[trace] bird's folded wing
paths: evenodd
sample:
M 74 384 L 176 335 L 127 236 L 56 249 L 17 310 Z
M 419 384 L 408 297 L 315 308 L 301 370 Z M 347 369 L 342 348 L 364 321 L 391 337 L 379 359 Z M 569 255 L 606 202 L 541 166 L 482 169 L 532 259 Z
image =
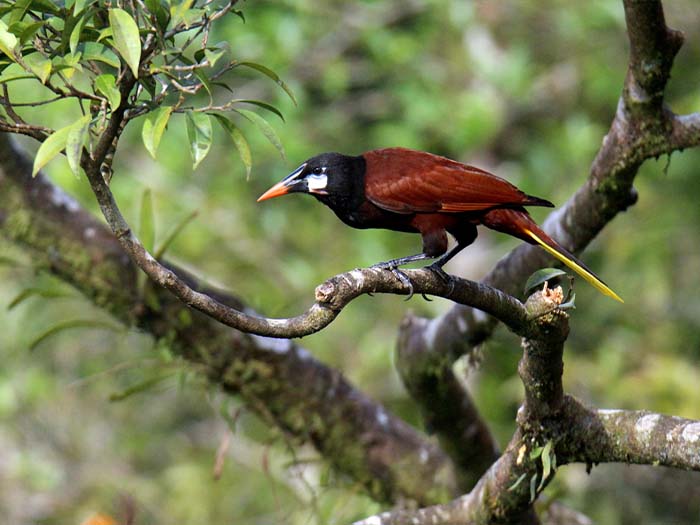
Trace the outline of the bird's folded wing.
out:
M 381 208 L 398 213 L 437 212 L 458 213 L 484 210 L 498 206 L 511 206 L 539 204 L 546 202 L 529 196 L 505 180 L 478 168 L 466 165 L 441 157 L 424 153 L 415 156 L 411 150 L 400 150 L 394 153 L 390 150 L 381 150 L 374 156 L 366 155 L 367 167 L 365 182 L 366 198 Z

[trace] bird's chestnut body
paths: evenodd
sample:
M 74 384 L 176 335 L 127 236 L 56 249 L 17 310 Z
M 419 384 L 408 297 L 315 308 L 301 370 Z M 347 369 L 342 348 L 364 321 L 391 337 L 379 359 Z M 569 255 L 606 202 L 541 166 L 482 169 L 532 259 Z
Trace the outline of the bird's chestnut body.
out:
M 622 300 L 581 262 L 540 229 L 527 212 L 525 206 L 553 206 L 549 201 L 528 195 L 507 181 L 481 169 L 428 153 L 402 148 L 387 148 L 367 152 L 359 156 L 348 156 L 337 153 L 325 153 L 309 159 L 291 174 L 260 197 L 258 201 L 293 192 L 309 193 L 332 209 L 343 222 L 354 228 L 382 228 L 396 231 L 421 233 L 424 251 L 420 254 L 382 263 L 384 267 L 392 268 L 416 260 L 440 257 L 430 266 L 437 270 L 459 251 L 473 242 L 477 235 L 477 225 L 483 225 L 540 246 L 576 271 L 603 293 L 616 299 Z M 447 232 L 456 239 L 458 245 L 449 252 Z

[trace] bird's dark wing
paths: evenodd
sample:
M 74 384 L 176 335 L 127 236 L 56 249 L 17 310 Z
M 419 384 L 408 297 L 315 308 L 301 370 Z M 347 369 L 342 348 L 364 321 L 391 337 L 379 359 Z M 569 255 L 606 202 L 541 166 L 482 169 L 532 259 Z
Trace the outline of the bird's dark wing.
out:
M 548 201 L 529 196 L 507 181 L 483 170 L 432 154 L 401 148 L 390 148 L 368 152 L 363 155 L 367 163 L 365 177 L 365 191 L 367 199 L 381 208 L 398 213 L 435 212 L 454 213 L 479 211 L 501 206 L 536 205 L 552 206 Z

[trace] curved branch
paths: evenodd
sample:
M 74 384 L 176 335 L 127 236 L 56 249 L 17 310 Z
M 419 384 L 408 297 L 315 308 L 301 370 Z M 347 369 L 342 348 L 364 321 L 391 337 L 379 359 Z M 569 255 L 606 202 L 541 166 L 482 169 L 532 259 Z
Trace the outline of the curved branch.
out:
M 292 342 L 254 336 L 233 330 L 188 308 L 167 291 L 156 287 L 149 291 L 149 301 L 143 302 L 136 269 L 108 229 L 73 199 L 41 175 L 32 178 L 30 160 L 10 143 L 8 135 L 0 134 L 0 235 L 29 255 L 32 269 L 47 271 L 75 287 L 96 304 L 129 326 L 135 326 L 157 339 L 166 339 L 170 349 L 228 393 L 234 393 L 268 423 L 293 438 L 295 443 L 312 443 L 326 459 L 342 473 L 357 481 L 376 500 L 392 502 L 409 499 L 428 505 L 457 495 L 453 464 L 437 445 L 357 389 L 339 372 L 316 360 L 308 351 Z M 207 294 L 224 303 L 243 310 L 247 306 L 231 295 L 207 289 Z M 190 276 L 185 276 L 191 286 L 201 289 Z
M 302 337 L 317 332 L 330 324 L 347 304 L 360 295 L 368 293 L 385 293 L 408 294 L 403 285 L 389 270 L 369 269 L 357 269 L 334 277 L 317 287 L 315 294 L 316 301 L 305 314 L 286 319 L 273 319 L 251 315 L 224 304 L 206 294 L 195 290 L 174 272 L 155 259 L 145 248 L 133 232 L 123 216 L 108 185 L 100 172 L 101 163 L 98 157 L 95 162 L 86 163 L 85 168 L 88 179 L 105 218 L 112 231 L 133 262 L 148 275 L 153 282 L 168 290 L 187 305 L 230 327 L 253 334 L 279 338 L 291 338 Z M 515 332 L 521 335 L 529 333 L 530 327 L 526 311 L 518 300 L 490 286 L 458 278 L 448 284 L 430 270 L 404 270 L 405 274 L 412 280 L 414 292 L 442 297 L 483 310 L 501 320 Z M 115 134 L 117 127 L 110 124 Z
M 81 163 L 100 208 L 110 228 L 131 260 L 154 282 L 172 293 L 185 304 L 230 327 L 252 334 L 280 338 L 294 338 L 312 334 L 329 325 L 349 302 L 363 293 L 408 293 L 401 282 L 389 271 L 373 269 L 354 270 L 328 280 L 316 289 L 316 301 L 305 314 L 286 319 L 272 319 L 251 315 L 225 304 L 206 294 L 194 289 L 174 272 L 155 259 L 145 248 L 134 233 L 121 212 L 102 172 L 106 159 L 118 140 L 124 122 L 128 96 L 137 81 L 126 69 L 120 88 L 123 101 L 113 114 L 91 157 L 84 152 Z M 405 274 L 412 280 L 414 292 L 449 298 L 456 302 L 481 309 L 498 318 L 518 334 L 525 335 L 528 331 L 527 315 L 519 301 L 489 286 L 457 278 L 448 284 L 430 270 L 406 270 Z

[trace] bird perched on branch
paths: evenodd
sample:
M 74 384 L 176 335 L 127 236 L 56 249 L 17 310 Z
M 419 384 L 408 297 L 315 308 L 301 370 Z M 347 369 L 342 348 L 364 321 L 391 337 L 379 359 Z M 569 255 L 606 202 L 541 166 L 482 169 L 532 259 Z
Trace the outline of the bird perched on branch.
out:
M 621 302 L 621 298 L 578 259 L 541 229 L 526 211 L 525 206 L 554 207 L 549 201 L 526 194 L 507 181 L 484 170 L 429 153 L 402 148 L 389 148 L 370 151 L 358 156 L 349 156 L 337 153 L 326 153 L 310 158 L 289 175 L 258 198 L 258 202 L 293 192 L 309 193 L 332 209 L 343 222 L 356 229 L 377 228 L 422 234 L 423 253 L 379 263 L 372 267 L 389 269 L 412 291 L 410 280 L 397 268 L 407 263 L 428 259 L 437 259 L 427 267 L 445 279 L 450 279 L 441 267 L 476 239 L 478 224 L 539 246 L 576 272 L 603 294 Z M 456 239 L 456 245 L 448 251 L 448 232 Z

